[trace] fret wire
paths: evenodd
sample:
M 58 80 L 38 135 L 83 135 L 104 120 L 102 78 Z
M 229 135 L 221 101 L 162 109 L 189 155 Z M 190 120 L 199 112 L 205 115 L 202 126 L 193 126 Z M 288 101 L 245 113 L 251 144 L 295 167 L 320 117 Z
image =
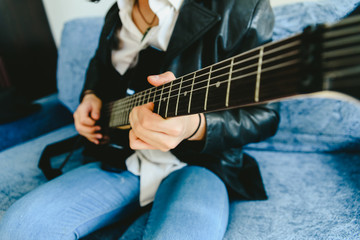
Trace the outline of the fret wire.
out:
M 280 65 L 275 65 L 275 66 L 264 68 L 263 67 L 263 71 L 264 73 L 267 69 L 270 70 L 275 69 Z M 155 100 L 155 96 L 157 91 L 155 91 L 154 94 L 154 101 L 153 101 L 154 103 L 158 101 Z M 220 75 L 214 78 L 215 79 L 225 75 L 227 74 L 222 74 L 224 75 Z M 249 73 L 245 75 L 242 76 L 248 76 L 252 74 L 254 74 L 254 72 L 253 73 Z M 233 73 L 243 70 L 244 69 L 238 69 L 237 71 L 233 71 Z M 179 99 L 181 86 L 179 88 L 179 94 L 177 95 Z M 181 83 L 182 85 L 182 82 L 186 82 L 188 81 L 183 81 L 183 76 L 181 79 Z M 241 76 L 238 78 L 234 78 L 235 80 L 243 77 Z M 178 109 L 177 107 L 176 111 L 176 115 L 177 115 Z M 266 62 L 269 62 L 269 59 L 268 61 L 264 61 L 263 64 Z M 164 86 L 163 84 L 162 89 L 163 91 Z M 285 62 L 285 65 L 283 64 L 285 67 L 286 63 Z M 283 67 L 281 64 L 280 67 Z M 255 73 L 256 74 L 257 74 L 257 70 Z M 279 59 L 278 57 L 275 59 Z M 178 107 L 178 102 L 177 105 Z M 206 79 L 205 81 L 207 81 Z M 174 97 L 173 95 L 172 97 Z
M 258 65 L 258 69 L 256 79 L 255 96 L 255 102 L 259 102 L 259 92 L 260 84 L 261 72 L 263 57 L 264 48 L 260 48 L 259 61 Z
M 162 97 L 165 84 L 163 85 L 162 85 L 160 97 L 158 109 L 157 113 L 159 114 L 160 110 Z
M 165 118 L 167 118 L 168 109 L 170 97 L 170 95 L 172 87 L 173 81 L 171 81 L 170 89 L 169 92 L 167 102 L 166 109 Z
M 178 93 L 176 106 L 175 115 L 176 117 L 178 110 L 178 106 L 180 94 L 183 81 L 183 77 L 181 77 L 181 79 Z
M 191 86 L 190 94 L 188 108 L 188 113 L 190 113 L 191 104 L 192 96 L 192 95 L 194 84 L 196 73 L 194 73 L 194 74 Z
M 243 106 L 255 104 L 255 102 L 249 102 L 245 104 L 240 104 L 229 105 L 229 107 L 225 107 L 219 101 L 217 102 L 212 102 L 209 109 L 210 111 L 215 109 L 219 110 L 224 109 L 226 109 L 238 106 Z M 280 78 L 278 83 L 282 84 L 283 81 L 284 83 L 283 87 L 284 86 L 289 85 L 293 86 L 297 84 L 297 80 L 299 80 L 290 77 L 294 75 L 291 75 L 288 77 L 287 73 Z M 271 85 L 271 82 L 267 81 L 268 85 L 265 85 L 266 87 L 263 92 L 266 93 L 271 93 L 273 96 L 274 91 L 278 90 L 278 87 L 276 86 Z M 192 102 L 197 106 L 201 106 L 202 101 L 198 100 L 197 102 Z M 252 79 L 248 79 L 246 80 L 247 84 L 244 85 L 248 85 L 254 80 Z M 264 76 L 264 80 L 271 79 L 273 78 L 270 76 Z M 199 107 L 194 109 L 200 112 L 207 112 L 205 111 L 201 111 L 201 107 Z M 286 96 L 280 93 L 279 94 L 280 98 Z M 266 99 L 269 100 L 271 99 Z
M 148 96 L 149 94 L 147 103 L 151 102 L 150 101 L 150 99 L 151 93 L 153 88 L 149 88 L 149 92 Z
M 264 67 L 262 73 L 267 72 L 273 70 L 279 69 L 280 68 L 292 66 L 298 63 L 300 63 L 300 61 L 294 60 L 292 61 L 290 61 L 283 64 L 282 63 L 280 67 L 278 66 L 276 66 L 265 68 Z M 256 72 L 253 72 L 233 78 L 231 81 L 234 81 L 244 79 L 244 78 L 254 76 L 255 78 L 257 74 L 257 70 Z M 207 87 L 206 86 L 195 89 L 194 91 L 198 91 L 203 89 Z M 223 83 L 227 83 L 228 81 L 229 80 L 225 80 L 220 82 L 221 84 Z M 217 83 L 212 83 L 214 84 L 210 84 L 210 87 L 216 86 Z M 170 97 L 175 97 L 180 96 L 177 94 L 173 96 Z
M 156 96 L 158 91 L 160 91 L 159 89 L 154 87 L 154 101 L 152 102 L 155 102 Z M 271 50 L 271 52 L 275 52 L 276 49 L 285 49 L 284 45 L 279 47 L 277 47 Z M 187 76 L 191 74 L 192 73 L 185 75 L 181 78 L 173 80 L 181 80 L 181 85 L 183 82 L 187 82 L 188 81 L 183 81 L 184 76 Z M 222 62 L 227 61 L 225 60 L 218 63 L 207 67 L 200 70 L 203 70 L 207 68 L 209 68 L 209 69 L 214 66 L 221 63 Z M 263 63 L 272 61 L 272 59 L 278 59 L 282 57 L 276 56 L 278 57 L 268 59 L 268 60 L 263 62 Z M 293 47 L 299 41 L 297 40 L 292 43 L 293 44 L 287 44 L 292 46 L 289 47 Z M 249 59 L 247 59 L 237 62 L 233 62 L 236 64 L 238 64 L 240 62 L 244 62 Z M 221 68 L 220 68 L 212 72 L 216 72 L 219 71 L 225 67 Z M 241 53 L 240 55 L 234 56 L 234 58 L 241 56 Z M 263 55 L 265 56 L 268 55 L 268 51 L 267 53 Z M 296 39 L 297 35 L 292 38 L 295 39 Z M 218 78 L 222 75 L 220 75 L 215 78 Z M 263 46 L 270 45 L 271 44 L 267 44 Z M 282 41 L 279 41 L 275 43 L 278 43 Z M 238 71 L 242 70 L 243 69 L 239 69 Z M 251 52 L 250 50 L 249 52 L 245 52 L 247 53 Z M 199 77 L 201 76 L 203 75 L 199 75 Z M 179 109 L 177 109 L 176 114 L 178 110 Z M 180 86 L 179 91 L 181 88 Z M 128 97 L 124 98 L 127 99 Z M 291 54 L 286 54 L 289 55 Z M 178 108 L 178 103 L 177 106 Z M 178 84 L 177 82 L 176 84 Z M 164 86 L 163 87 L 164 89 Z
M 229 97 L 230 91 L 231 79 L 233 68 L 234 58 L 232 58 L 231 61 L 229 76 L 228 81 L 227 90 L 226 97 L 225 106 L 228 107 L 229 103 Z
M 208 94 L 209 90 L 209 86 L 211 78 L 212 71 L 212 67 L 211 65 L 209 72 L 209 76 L 207 82 L 206 92 L 204 106 L 204 110 L 208 109 L 207 108 Z
M 270 50 L 265 53 L 264 56 L 268 55 L 280 50 L 285 50 L 288 48 L 294 47 L 301 44 L 300 40 L 296 40 L 299 35 L 295 35 L 291 38 L 295 39 L 294 41 L 287 44 L 281 45 L 280 46 Z M 254 52 L 260 48 L 260 47 L 254 49 L 244 53 L 235 56 L 232 58 L 237 58 L 243 56 L 241 55 L 248 54 Z M 269 43 L 262 46 L 263 47 L 270 46 L 275 44 L 279 44 L 284 41 L 287 40 L 292 40 L 290 37 L 289 39 L 281 40 L 273 43 Z M 234 64 L 239 64 L 248 61 L 257 57 L 257 55 L 237 62 L 234 62 Z M 208 68 L 210 68 L 209 69 L 224 62 L 225 61 L 230 60 L 228 59 L 222 61 L 204 68 L 200 70 L 204 70 Z M 154 100 L 155 102 L 155 97 L 157 92 L 161 90 L 153 86 L 154 90 L 155 89 L 154 96 Z M 213 71 L 214 73 L 218 71 L 222 70 L 227 67 L 228 66 L 226 66 Z M 189 75 L 193 73 L 185 74 L 182 78 L 176 79 L 173 81 L 178 80 L 183 80 L 183 77 L 184 77 Z M 204 75 L 205 74 L 197 76 L 200 77 Z M 271 59 L 266 60 L 270 62 Z M 185 80 L 184 83 L 186 82 Z

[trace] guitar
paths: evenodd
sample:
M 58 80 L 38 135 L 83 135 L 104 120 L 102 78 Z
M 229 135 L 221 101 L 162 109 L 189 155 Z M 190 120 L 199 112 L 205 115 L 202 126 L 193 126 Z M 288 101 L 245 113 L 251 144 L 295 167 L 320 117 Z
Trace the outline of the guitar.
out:
M 269 43 L 199 70 L 185 75 L 161 86 L 151 88 L 127 97 L 109 103 L 104 106 L 105 120 L 110 128 L 129 128 L 129 113 L 133 108 L 150 102 L 154 102 L 154 112 L 166 118 L 198 113 L 204 113 L 263 103 L 306 94 L 325 91 L 333 91 L 342 93 L 360 100 L 360 16 L 355 16 L 340 21 L 332 25 L 323 25 L 307 28 L 301 33 L 280 41 Z

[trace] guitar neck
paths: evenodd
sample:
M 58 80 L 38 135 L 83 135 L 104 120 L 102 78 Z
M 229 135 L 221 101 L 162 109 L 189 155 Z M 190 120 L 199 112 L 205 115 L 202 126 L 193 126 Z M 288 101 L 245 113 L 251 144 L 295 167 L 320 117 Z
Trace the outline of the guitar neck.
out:
M 339 23 L 329 27 L 310 28 L 303 33 L 280 41 L 267 44 L 183 76 L 161 86 L 151 88 L 133 95 L 110 103 L 106 107 L 108 121 L 110 127 L 129 125 L 129 113 L 133 108 L 150 102 L 154 102 L 154 112 L 165 118 L 185 115 L 223 110 L 238 107 L 257 104 L 292 96 L 325 90 L 334 90 L 349 93 L 355 89 L 358 95 L 360 88 L 360 31 L 358 27 L 360 17 L 345 19 Z

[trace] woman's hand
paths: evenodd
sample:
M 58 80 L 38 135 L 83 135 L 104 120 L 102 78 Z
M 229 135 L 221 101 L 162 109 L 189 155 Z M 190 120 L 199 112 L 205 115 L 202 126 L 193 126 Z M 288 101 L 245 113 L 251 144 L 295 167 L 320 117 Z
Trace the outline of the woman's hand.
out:
M 96 125 L 96 121 L 100 119 L 100 113 L 102 105 L 102 101 L 94 94 L 86 94 L 83 99 L 81 103 L 73 115 L 74 117 L 75 127 L 79 134 L 85 137 L 90 141 L 98 145 L 103 137 L 103 135 L 98 131 L 102 130 L 100 126 Z
M 202 119 L 199 129 L 197 130 L 200 120 L 198 114 L 164 119 L 160 115 L 153 113 L 154 103 L 149 103 L 144 105 L 136 107 L 131 111 L 129 119 L 132 128 L 129 134 L 130 147 L 133 149 L 158 149 L 162 151 L 167 151 L 174 148 L 182 141 L 193 135 L 189 140 L 203 140 L 205 133 L 205 122 L 203 114 L 199 115 Z M 158 86 L 175 79 L 175 77 L 170 71 L 163 74 L 154 76 L 149 76 L 148 79 L 149 83 L 155 86 Z M 196 131 L 195 135 L 192 134 Z

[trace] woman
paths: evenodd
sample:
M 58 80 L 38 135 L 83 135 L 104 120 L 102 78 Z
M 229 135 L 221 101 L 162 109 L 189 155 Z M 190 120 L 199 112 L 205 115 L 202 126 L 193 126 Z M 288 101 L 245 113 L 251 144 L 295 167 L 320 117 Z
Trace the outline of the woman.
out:
M 106 225 L 129 218 L 145 206 L 151 206 L 145 229 L 138 238 L 147 239 L 222 239 L 228 223 L 229 209 L 229 199 L 267 199 L 256 161 L 242 152 L 242 145 L 262 140 L 275 134 L 279 119 L 273 104 L 202 114 L 197 114 L 165 119 L 153 112 L 153 102 L 132 108 L 129 118 L 131 130 L 116 133 L 121 150 L 115 150 L 102 144 L 108 138 L 97 123 L 102 115 L 102 107 L 105 103 L 148 88 L 161 85 L 183 75 L 220 61 L 270 40 L 273 23 L 273 15 L 268 0 L 211 1 L 203 0 L 119 0 L 107 13 L 96 54 L 89 65 L 80 105 L 74 114 L 76 130 L 101 150 L 96 154 L 100 161 L 82 166 L 47 183 L 25 196 L 10 208 L 0 224 L 0 236 L 5 239 L 78 239 Z

